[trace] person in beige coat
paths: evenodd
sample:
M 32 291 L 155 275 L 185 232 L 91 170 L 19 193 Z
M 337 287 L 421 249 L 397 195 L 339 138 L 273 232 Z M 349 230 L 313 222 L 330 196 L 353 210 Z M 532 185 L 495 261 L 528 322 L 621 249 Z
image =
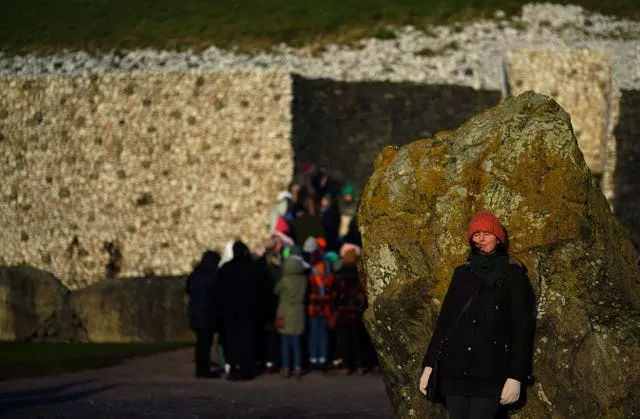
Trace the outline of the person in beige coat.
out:
M 274 292 L 279 298 L 276 315 L 276 325 L 281 336 L 281 350 L 282 364 L 281 375 L 285 378 L 290 377 L 292 372 L 291 353 L 293 351 L 293 374 L 299 379 L 302 375 L 301 337 L 305 329 L 305 298 L 308 284 L 307 277 L 309 266 L 302 258 L 299 246 L 293 246 L 290 256 L 283 261 L 282 276 L 275 287 Z

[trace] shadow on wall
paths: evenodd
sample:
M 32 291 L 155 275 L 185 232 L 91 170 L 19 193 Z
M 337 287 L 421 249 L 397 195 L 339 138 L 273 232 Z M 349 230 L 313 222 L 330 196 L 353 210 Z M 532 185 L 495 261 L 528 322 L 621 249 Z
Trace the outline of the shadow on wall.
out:
M 640 205 L 640 171 L 637 167 L 640 163 L 640 118 L 638 114 L 640 107 L 640 91 L 622 90 L 620 102 L 620 114 L 618 123 L 614 131 L 614 135 L 616 139 L 616 163 L 614 175 L 614 214 L 629 234 L 636 248 L 640 248 L 640 213 L 638 209 Z
M 439 131 L 455 129 L 476 114 L 499 103 L 502 95 L 500 91 L 481 91 L 466 87 L 446 85 L 429 85 L 409 83 L 374 82 L 339 82 L 322 79 L 309 80 L 294 74 L 292 113 L 293 117 L 292 136 L 295 164 L 311 159 L 326 167 L 341 180 L 354 183 L 360 192 L 373 171 L 373 164 L 378 153 L 384 146 L 391 145 L 402 146 L 418 139 L 431 137 Z

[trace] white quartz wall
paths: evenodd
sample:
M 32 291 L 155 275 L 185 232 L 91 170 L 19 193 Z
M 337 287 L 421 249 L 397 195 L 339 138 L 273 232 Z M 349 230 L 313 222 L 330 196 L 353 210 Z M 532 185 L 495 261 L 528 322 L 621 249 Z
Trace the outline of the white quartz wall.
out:
M 293 153 L 291 147 L 291 77 L 285 73 L 270 71 L 219 73 L 193 71 L 180 74 L 142 72 L 126 75 L 55 77 L 16 76 L 0 78 L 0 169 L 2 173 L 0 208 L 1 249 L 0 265 L 26 263 L 50 271 L 74 289 L 104 279 L 110 262 L 115 264 L 118 276 L 186 274 L 206 248 L 222 248 L 227 239 L 242 238 L 252 247 L 259 246 L 266 230 L 265 218 L 279 190 L 286 188 L 293 171 Z M 112 250 L 118 248 L 121 259 Z

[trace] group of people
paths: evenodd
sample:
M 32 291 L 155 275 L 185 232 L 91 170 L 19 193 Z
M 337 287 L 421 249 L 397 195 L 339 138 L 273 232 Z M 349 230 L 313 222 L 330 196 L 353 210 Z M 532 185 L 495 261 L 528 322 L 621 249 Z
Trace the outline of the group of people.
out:
M 219 373 L 211 372 L 209 356 L 214 335 L 218 336 L 218 359 L 225 359 L 227 378 L 231 380 L 250 380 L 261 371 L 278 372 L 284 377 L 301 377 L 305 369 L 330 369 L 336 362 L 343 373 L 364 372 L 376 363 L 375 353 L 362 323 L 363 312 L 368 307 L 365 286 L 359 278 L 357 266 L 362 244 L 355 217 L 357 205 L 353 185 L 340 186 L 312 162 L 305 162 L 287 190 L 280 193 L 266 221 L 267 242 L 262 252 L 253 255 L 241 241 L 228 242 L 222 256 L 208 250 L 187 281 L 187 291 L 190 295 L 189 314 L 191 326 L 196 332 L 196 377 L 219 377 Z M 524 387 L 532 381 L 532 351 L 535 326 L 535 298 L 523 264 L 509 260 L 507 232 L 498 218 L 490 212 L 480 211 L 469 221 L 466 238 L 469 248 L 467 261 L 456 268 L 425 354 L 418 388 L 432 401 L 445 403 L 452 419 L 494 418 L 502 405 L 509 405 L 521 400 Z
M 206 251 L 186 282 L 186 290 L 189 296 L 189 322 L 196 335 L 195 358 L 196 378 L 220 378 L 224 372 L 210 368 L 211 349 L 215 345 L 218 364 L 224 367 L 226 378 L 233 381 L 249 380 L 261 373 L 280 373 L 282 377 L 302 377 L 304 372 L 313 370 L 334 371 L 344 374 L 365 373 L 376 365 L 375 352 L 362 322 L 363 313 L 367 306 L 366 292 L 356 268 L 362 245 L 355 216 L 357 207 L 354 187 L 349 184 L 341 185 L 330 177 L 325 169 L 319 168 L 312 162 L 304 162 L 287 191 L 280 192 L 266 220 L 265 244 L 263 249 L 253 253 L 241 240 L 229 241 L 221 254 L 211 250 Z

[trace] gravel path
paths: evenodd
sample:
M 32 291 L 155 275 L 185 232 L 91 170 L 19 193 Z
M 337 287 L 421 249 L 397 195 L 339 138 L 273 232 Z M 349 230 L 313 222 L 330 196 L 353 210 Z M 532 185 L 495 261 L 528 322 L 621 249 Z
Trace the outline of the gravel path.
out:
M 42 377 L 0 382 L 0 417 L 5 418 L 189 418 L 346 418 L 393 418 L 391 406 L 386 396 L 381 375 L 351 376 L 334 376 L 315 373 L 307 375 L 299 382 L 292 379 L 284 380 L 277 376 L 260 376 L 255 381 L 238 383 L 225 380 L 197 380 L 193 378 L 192 352 L 187 349 L 134 359 L 113 367 Z

